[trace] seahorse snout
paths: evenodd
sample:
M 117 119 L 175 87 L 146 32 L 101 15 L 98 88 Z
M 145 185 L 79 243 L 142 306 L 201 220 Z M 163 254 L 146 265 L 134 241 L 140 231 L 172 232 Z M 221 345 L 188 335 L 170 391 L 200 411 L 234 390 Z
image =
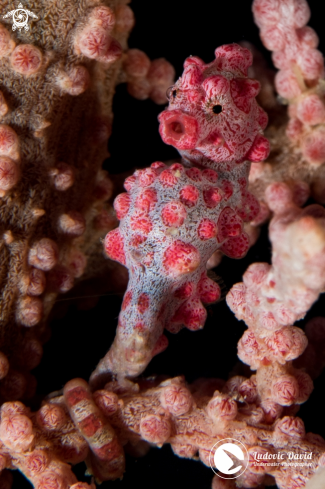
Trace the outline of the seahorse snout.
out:
M 182 150 L 195 148 L 198 140 L 199 128 L 198 122 L 194 117 L 184 113 L 179 110 L 165 110 L 159 115 L 158 119 L 160 123 L 159 131 L 162 138 L 165 143 Z

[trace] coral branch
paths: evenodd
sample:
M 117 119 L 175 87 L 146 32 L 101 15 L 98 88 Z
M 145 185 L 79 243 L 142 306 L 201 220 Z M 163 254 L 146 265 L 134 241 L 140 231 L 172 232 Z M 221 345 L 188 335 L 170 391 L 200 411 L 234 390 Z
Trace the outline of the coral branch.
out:
M 244 444 L 248 452 L 248 469 L 236 479 L 239 486 L 248 488 L 263 484 L 268 474 L 280 489 L 291 489 L 301 487 L 324 462 L 325 440 L 311 433 L 306 434 L 302 419 L 288 416 L 271 423 L 254 385 L 254 378 L 238 377 L 227 383 L 216 379 L 200 379 L 190 386 L 186 385 L 183 378 L 178 377 L 161 382 L 157 379 L 143 380 L 137 387 L 137 393 L 122 389 L 116 382 L 112 382 L 92 396 L 85 381 L 76 378 L 64 387 L 64 397 L 56 397 L 45 403 L 39 411 L 31 415 L 21 403 L 7 403 L 3 405 L 0 428 L 1 452 L 5 467 L 16 466 L 29 478 L 36 488 L 48 487 L 42 484 L 49 483 L 56 476 L 62 487 L 78 488 L 68 465 L 58 461 L 64 455 L 72 463 L 86 459 L 89 473 L 94 473 L 99 481 L 117 477 L 123 473 L 124 467 L 120 443 L 127 449 L 141 450 L 144 441 L 159 447 L 168 442 L 176 455 L 189 459 L 200 460 L 209 467 L 214 465 L 212 446 L 225 438 L 232 438 Z M 67 438 L 83 441 L 85 447 L 89 444 L 91 457 L 87 456 L 88 451 L 84 449 L 79 457 L 68 455 L 66 443 Z M 302 457 L 307 453 L 312 453 L 310 463 L 301 469 L 298 475 L 290 465 L 290 452 Z M 276 454 L 282 463 L 269 465 L 264 463 L 267 457 L 274 459 Z M 100 472 L 93 466 L 101 460 Z M 215 478 L 212 487 L 221 488 Z M 112 439 L 100 448 L 98 443 Z M 91 487 L 84 483 L 81 487 Z M 71 415 L 70 420 L 66 405 Z
M 288 105 L 289 122 L 287 121 L 279 104 L 266 107 L 273 110 L 273 114 L 270 129 L 266 134 L 270 138 L 271 148 L 270 157 L 265 164 L 253 164 L 250 176 L 250 189 L 259 199 L 264 210 L 258 217 L 256 225 L 269 218 L 264 192 L 269 183 L 282 181 L 294 186 L 304 186 L 307 200 L 309 185 L 313 195 L 318 202 L 324 203 L 323 166 L 325 160 L 324 131 L 325 114 L 324 95 L 324 62 L 322 54 L 316 49 L 318 45 L 318 37 L 312 28 L 306 25 L 311 14 L 306 0 L 287 0 L 279 2 L 271 0 L 253 0 L 253 10 L 255 21 L 260 28 L 261 37 L 265 46 L 272 51 L 273 64 L 279 69 L 275 77 L 275 87 L 283 103 Z M 260 74 L 262 80 L 266 78 L 266 70 L 258 67 L 255 75 Z
M 132 12 L 129 7 L 114 0 L 108 5 L 101 3 L 65 1 L 48 5 L 37 1 L 34 7 L 41 8 L 42 25 L 40 33 L 36 26 L 22 37 L 19 30 L 12 32 L 10 24 L 0 24 L 0 213 L 2 242 L 0 251 L 1 271 L 1 294 L 0 315 L 1 325 L 0 348 L 11 367 L 9 371 L 3 361 L 1 391 L 5 400 L 14 400 L 31 394 L 36 385 L 28 372 L 27 363 L 33 369 L 40 360 L 45 339 L 46 322 L 58 293 L 64 293 L 72 288 L 76 280 L 92 274 L 94 269 L 105 266 L 100 248 L 100 239 L 116 225 L 113 219 L 98 222 L 99 218 L 110 211 L 108 200 L 112 194 L 112 185 L 106 173 L 101 170 L 102 161 L 107 155 L 107 140 L 110 134 L 112 121 L 111 102 L 122 68 L 122 51 L 127 49 L 126 41 L 132 22 Z M 33 362 L 15 362 L 30 341 L 36 341 L 40 346 Z
M 312 205 L 300 210 L 294 203 L 293 195 L 289 187 L 282 182 L 268 187 L 266 191 L 267 203 L 275 215 L 270 224 L 270 237 L 273 247 L 272 265 L 261 263 L 252 264 L 244 274 L 243 283 L 235 284 L 227 296 L 227 303 L 235 313 L 237 318 L 245 321 L 249 328 L 244 334 L 238 345 L 239 358 L 257 372 L 256 378 L 259 395 L 267 403 L 274 403 L 285 406 L 306 401 L 313 387 L 310 377 L 302 371 L 295 370 L 292 366 L 292 361 L 302 354 L 308 344 L 304 334 L 299 328 L 292 326 L 295 321 L 302 318 L 324 289 L 325 230 L 324 209 L 318 205 Z

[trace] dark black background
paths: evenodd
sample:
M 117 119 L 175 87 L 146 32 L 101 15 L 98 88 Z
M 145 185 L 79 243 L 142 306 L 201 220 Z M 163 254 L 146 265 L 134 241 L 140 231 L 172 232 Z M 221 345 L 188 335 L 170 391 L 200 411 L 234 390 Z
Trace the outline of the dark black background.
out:
M 175 66 L 177 77 L 182 73 L 183 60 L 190 55 L 198 55 L 207 63 L 214 58 L 214 48 L 223 44 L 248 40 L 265 53 L 270 61 L 269 53 L 263 49 L 252 17 L 250 0 L 220 0 L 192 2 L 185 0 L 134 0 L 130 5 L 135 13 L 136 23 L 129 40 L 129 47 L 143 49 L 151 59 L 165 57 Z M 61 388 L 70 378 L 81 377 L 88 379 L 98 360 L 104 356 L 114 337 L 121 301 L 121 296 L 102 296 L 96 308 L 88 311 L 79 311 L 72 305 L 64 319 L 52 321 L 52 339 L 44 346 L 44 358 L 35 373 L 39 381 L 38 392 L 43 395 Z M 171 344 L 166 351 L 154 358 L 144 374 L 167 374 L 171 376 L 185 374 L 187 380 L 191 381 L 202 376 L 227 378 L 237 361 L 236 346 L 245 328 L 244 323 L 236 320 L 224 301 L 209 308 L 208 320 L 203 331 L 194 333 L 184 330 L 177 335 L 168 335 Z M 113 133 L 109 143 L 111 156 L 105 167 L 114 175 L 135 167 L 144 167 L 157 160 L 166 160 L 177 157 L 176 150 L 164 144 L 159 138 L 157 116 L 162 109 L 149 100 L 142 102 L 128 96 L 125 85 L 119 85 L 114 100 L 114 117 Z M 180 459 L 173 455 L 170 446 L 159 449 L 152 449 L 148 455 L 140 460 L 127 457 L 126 473 L 122 481 L 102 483 L 102 488 L 132 488 L 139 485 L 143 489 L 158 487 L 197 489 L 209 489 L 213 473 L 201 463 Z M 241 281 L 242 274 L 251 262 L 270 260 L 270 247 L 267 237 L 267 229 L 263 229 L 260 240 L 243 260 L 237 261 L 225 258 L 215 272 L 221 276 L 228 291 L 234 283 Z M 325 378 L 323 374 L 315 383 L 316 388 L 307 404 L 302 406 L 299 415 L 304 419 L 307 431 L 312 431 L 325 436 L 324 412 L 321 397 Z M 309 24 L 321 35 L 323 27 L 322 3 L 318 0 L 309 0 L 313 16 Z M 306 319 L 319 315 L 324 315 L 324 308 L 320 300 L 308 314 Z M 14 485 L 16 489 L 25 485 L 19 475 Z M 325 34 L 320 42 L 320 51 L 325 52 Z M 80 479 L 84 472 L 84 464 L 76 469 Z

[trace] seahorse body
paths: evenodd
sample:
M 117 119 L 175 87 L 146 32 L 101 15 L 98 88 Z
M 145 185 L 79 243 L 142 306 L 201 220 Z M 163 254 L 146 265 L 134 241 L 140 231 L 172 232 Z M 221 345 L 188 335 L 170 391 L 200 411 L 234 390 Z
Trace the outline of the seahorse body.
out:
M 206 262 L 218 248 L 232 258 L 242 258 L 249 248 L 249 240 L 242 223 L 252 220 L 259 211 L 257 200 L 247 191 L 247 178 L 251 161 L 260 161 L 268 155 L 268 142 L 261 133 L 267 122 L 267 117 L 255 100 L 260 84 L 247 78 L 247 69 L 252 60 L 250 51 L 234 44 L 217 48 L 215 61 L 206 65 L 198 58 L 193 57 L 186 59 L 184 74 L 169 91 L 170 106 L 160 114 L 160 133 L 164 141 L 175 146 L 183 157 L 183 164 L 176 163 L 169 167 L 160 162 L 153 163 L 150 168 L 137 171 L 125 181 L 126 192 L 117 197 L 113 204 L 121 225 L 105 237 L 105 251 L 110 258 L 123 264 L 129 269 L 130 279 L 121 310 L 117 332 L 113 345 L 92 376 L 93 380 L 105 372 L 117 373 L 121 378 L 137 376 L 143 371 L 153 356 L 166 348 L 168 342 L 163 333 L 164 328 L 176 333 L 183 325 L 192 330 L 202 329 L 207 315 L 203 304 L 215 302 L 220 298 L 220 287 L 206 276 Z

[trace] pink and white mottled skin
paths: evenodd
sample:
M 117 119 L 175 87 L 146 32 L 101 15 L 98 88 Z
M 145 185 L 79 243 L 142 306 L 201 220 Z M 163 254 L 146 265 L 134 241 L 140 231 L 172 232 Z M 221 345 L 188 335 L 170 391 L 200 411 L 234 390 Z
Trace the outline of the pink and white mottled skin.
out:
M 167 340 L 163 333 L 164 328 L 176 333 L 184 325 L 192 330 L 202 329 L 207 315 L 202 303 L 212 303 L 219 299 L 220 289 L 206 274 L 206 264 L 213 253 L 220 248 L 228 256 L 239 258 L 245 255 L 249 247 L 249 238 L 243 230 L 243 223 L 254 219 L 258 212 L 257 200 L 246 190 L 250 161 L 260 161 L 268 155 L 269 143 L 261 134 L 267 122 L 267 116 L 254 99 L 259 90 L 259 83 L 247 78 L 247 69 L 253 60 L 250 51 L 233 43 L 216 49 L 216 59 L 206 66 L 199 58 L 193 57 L 186 59 L 184 74 L 170 90 L 170 105 L 159 117 L 161 136 L 166 143 L 174 145 L 181 153 L 184 165 L 174 164 L 169 168 L 161 162 L 154 162 L 150 168 L 138 171 L 124 183 L 127 193 L 117 196 L 114 205 L 121 225 L 105 237 L 105 251 L 109 257 L 126 265 L 130 273 L 129 285 L 123 301 L 116 338 L 110 350 L 92 375 L 92 382 L 109 372 L 118 375 L 119 379 L 137 376 L 143 371 L 153 356 L 166 348 Z
M 279 182 L 269 186 L 266 191 L 267 204 L 275 214 L 270 223 L 270 238 L 273 250 L 272 265 L 265 263 L 254 263 L 248 268 L 243 277 L 243 283 L 235 284 L 227 296 L 227 303 L 239 319 L 243 319 L 249 327 L 238 344 L 238 357 L 256 371 L 258 393 L 265 402 L 286 406 L 306 402 L 313 388 L 311 378 L 304 371 L 295 369 L 292 365 L 292 361 L 301 355 L 307 347 L 307 338 L 301 329 L 293 326 L 294 322 L 304 317 L 306 313 L 324 290 L 325 282 L 325 212 L 323 207 L 317 204 L 301 209 L 296 206 L 293 194 L 289 186 Z
M 183 75 L 169 91 L 169 107 L 159 115 L 160 134 L 165 143 L 175 146 L 183 157 L 184 164 L 224 171 L 230 171 L 236 168 L 238 164 L 247 161 L 263 161 L 268 154 L 269 146 L 268 140 L 262 136 L 261 131 L 267 124 L 267 115 L 257 103 L 255 98 L 261 88 L 258 81 L 247 78 L 247 71 L 252 62 L 252 55 L 250 51 L 235 44 L 220 46 L 215 52 L 216 59 L 209 64 L 205 64 L 200 58 L 192 56 L 185 61 Z

